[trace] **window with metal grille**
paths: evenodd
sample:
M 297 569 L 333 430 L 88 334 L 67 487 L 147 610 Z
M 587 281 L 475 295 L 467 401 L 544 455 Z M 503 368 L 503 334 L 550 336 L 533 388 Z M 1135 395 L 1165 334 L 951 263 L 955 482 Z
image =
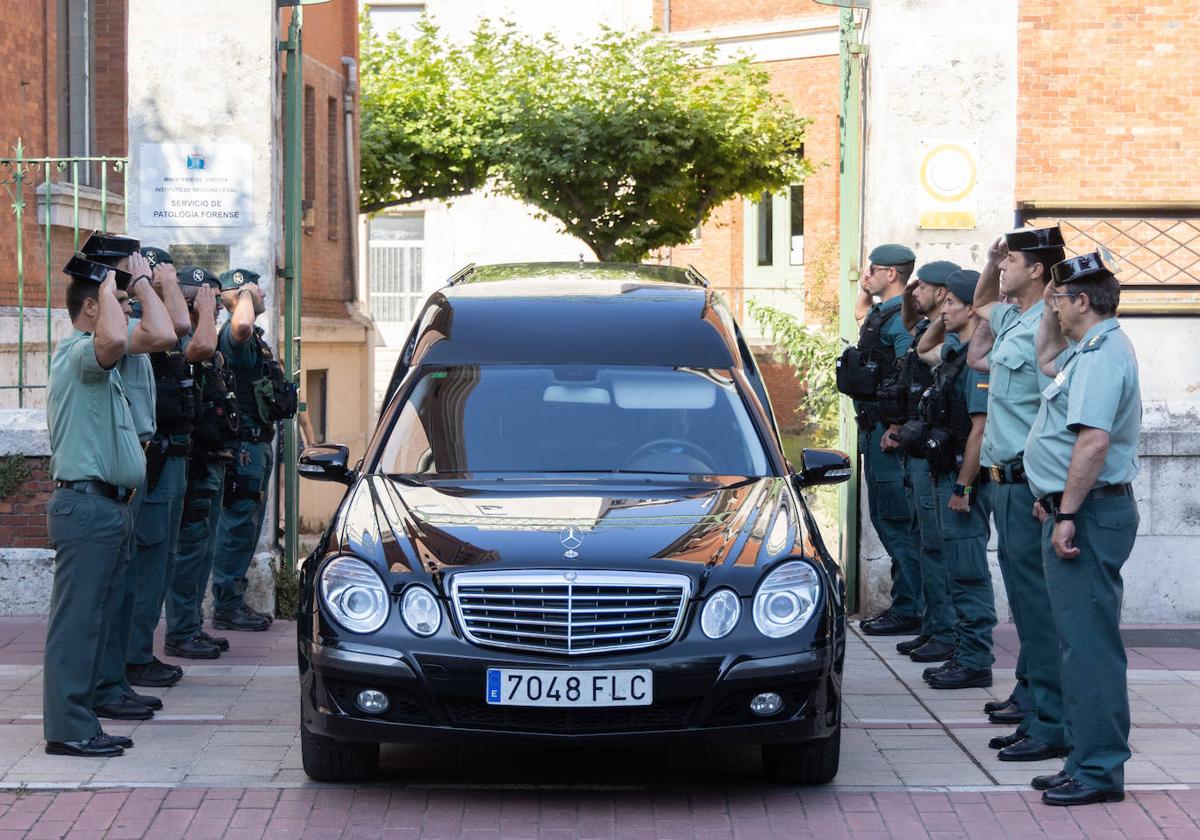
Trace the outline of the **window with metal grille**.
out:
M 414 319 L 423 295 L 423 257 L 425 220 L 423 211 L 379 216 L 370 221 L 368 231 L 370 306 L 372 317 L 380 323 L 403 323 Z

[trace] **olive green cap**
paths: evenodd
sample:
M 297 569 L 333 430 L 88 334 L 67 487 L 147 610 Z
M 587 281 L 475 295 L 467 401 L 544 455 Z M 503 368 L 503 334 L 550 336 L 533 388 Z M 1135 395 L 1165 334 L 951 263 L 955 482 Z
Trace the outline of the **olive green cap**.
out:
M 871 264 L 880 266 L 893 267 L 915 262 L 916 258 L 916 253 L 906 246 L 892 243 L 880 245 L 871 251 L 868 258 Z
M 200 266 L 188 265 L 177 269 L 177 275 L 180 285 L 198 287 L 205 285 L 209 285 L 220 289 L 221 283 L 218 277 L 210 271 Z
M 917 270 L 916 275 L 919 280 L 930 285 L 946 287 L 948 278 L 953 274 L 961 270 L 961 266 L 950 261 L 940 260 L 926 263 Z
M 173 264 L 173 259 L 169 252 L 164 249 L 148 246 L 140 249 L 142 255 L 147 261 L 152 268 L 158 264 Z
M 981 274 L 977 271 L 966 269 L 961 269 L 950 274 L 946 281 L 946 289 L 963 303 L 969 305 L 973 303 L 976 287 Z
M 236 268 L 225 272 L 220 275 L 220 286 L 222 291 L 231 291 L 236 290 L 248 283 L 257 283 L 260 277 L 258 273 L 248 269 L 242 268 Z

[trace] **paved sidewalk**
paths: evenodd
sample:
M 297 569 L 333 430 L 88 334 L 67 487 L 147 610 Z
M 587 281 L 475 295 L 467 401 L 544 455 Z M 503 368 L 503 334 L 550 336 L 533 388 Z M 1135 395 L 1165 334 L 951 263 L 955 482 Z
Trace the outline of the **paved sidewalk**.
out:
M 42 620 L 0 618 L 0 789 L 0 837 L 468 837 L 769 837 L 805 838 L 1200 837 L 1200 728 L 1200 649 L 1195 649 L 1196 628 L 1129 629 L 1134 759 L 1127 765 L 1130 796 L 1124 803 L 1078 809 L 1046 808 L 1025 785 L 1033 775 L 1058 769 L 1058 762 L 1002 765 L 986 747 L 988 737 L 1008 730 L 986 724 L 980 706 L 1010 689 L 1015 637 L 1011 627 L 997 628 L 997 683 L 991 690 L 932 691 L 920 679 L 921 667 L 894 652 L 895 639 L 852 636 L 847 655 L 842 766 L 835 783 L 822 789 L 788 789 L 762 783 L 755 749 L 517 750 L 507 753 L 444 747 L 385 748 L 380 784 L 358 790 L 314 785 L 302 774 L 298 752 L 294 625 L 280 621 L 267 633 L 230 634 L 233 650 L 214 663 L 179 662 L 188 670 L 180 685 L 160 692 L 167 707 L 154 720 L 134 725 L 106 723 L 109 731 L 132 735 L 138 745 L 124 756 L 105 760 L 46 756 L 42 750 L 40 711 Z

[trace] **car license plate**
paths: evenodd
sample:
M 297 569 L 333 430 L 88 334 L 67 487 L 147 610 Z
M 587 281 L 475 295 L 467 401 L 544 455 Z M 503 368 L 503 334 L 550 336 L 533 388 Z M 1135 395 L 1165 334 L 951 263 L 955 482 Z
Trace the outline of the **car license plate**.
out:
M 488 704 L 503 705 L 552 707 L 588 707 L 643 706 L 652 704 L 652 673 L 650 669 L 628 670 L 538 670 L 489 668 L 487 672 L 486 700 Z

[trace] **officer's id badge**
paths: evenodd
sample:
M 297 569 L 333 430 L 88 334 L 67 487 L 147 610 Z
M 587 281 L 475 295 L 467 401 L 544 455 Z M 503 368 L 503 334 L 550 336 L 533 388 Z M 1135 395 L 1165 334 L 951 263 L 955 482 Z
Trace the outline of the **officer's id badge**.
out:
M 204 278 L 204 272 L 198 268 L 193 271 L 192 276 L 193 280 L 199 283 L 203 282 Z
M 239 271 L 234 273 L 233 278 L 234 282 L 238 285 L 244 284 L 244 276 L 242 272 Z

